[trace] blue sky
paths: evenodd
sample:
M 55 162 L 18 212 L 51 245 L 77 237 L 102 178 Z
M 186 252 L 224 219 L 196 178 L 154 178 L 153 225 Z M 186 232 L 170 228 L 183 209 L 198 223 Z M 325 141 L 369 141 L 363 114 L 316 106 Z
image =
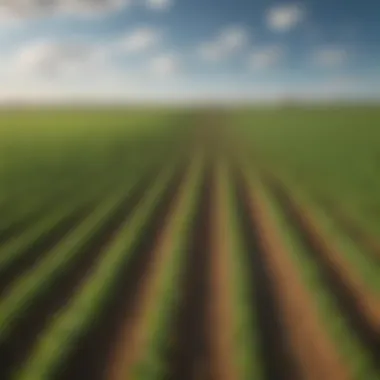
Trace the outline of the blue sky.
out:
M 237 0 L 49 0 L 0 0 L 0 100 L 20 99 L 31 101 L 88 99 L 99 100 L 133 100 L 246 99 L 264 100 L 287 96 L 314 98 L 380 97 L 380 4 L 374 0 L 313 0 L 303 1 Z

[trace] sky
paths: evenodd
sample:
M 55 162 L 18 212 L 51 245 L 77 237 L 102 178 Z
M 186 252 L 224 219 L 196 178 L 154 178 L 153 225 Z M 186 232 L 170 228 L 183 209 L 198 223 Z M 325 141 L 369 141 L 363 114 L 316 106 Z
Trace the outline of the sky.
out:
M 102 101 L 167 100 L 171 101 L 210 100 L 276 100 L 290 97 L 300 99 L 361 98 L 380 98 L 380 3 L 376 0 L 306 0 L 302 1 L 240 0 L 0 0 L 0 101 Z

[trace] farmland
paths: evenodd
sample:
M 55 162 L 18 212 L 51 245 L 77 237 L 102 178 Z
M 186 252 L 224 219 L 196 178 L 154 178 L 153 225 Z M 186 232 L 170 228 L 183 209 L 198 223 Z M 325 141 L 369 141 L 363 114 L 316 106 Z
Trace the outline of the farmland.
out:
M 6 380 L 68 380 L 74 379 L 109 380 L 133 379 L 140 380 L 248 380 L 252 379 L 275 380 L 371 380 L 380 379 L 380 113 L 377 107 L 266 108 L 219 110 L 152 109 L 66 110 L 9 110 L 0 112 L 0 378 Z

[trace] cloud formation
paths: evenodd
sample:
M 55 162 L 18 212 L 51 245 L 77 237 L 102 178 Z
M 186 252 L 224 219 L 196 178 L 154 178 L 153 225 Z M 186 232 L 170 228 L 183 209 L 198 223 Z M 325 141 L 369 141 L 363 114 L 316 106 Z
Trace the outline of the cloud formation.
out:
M 173 0 L 145 0 L 147 8 L 157 11 L 165 11 L 169 9 L 173 6 L 174 3 Z
M 235 53 L 240 51 L 248 44 L 249 38 L 249 34 L 246 28 L 242 26 L 236 25 L 234 26 L 230 26 L 220 31 L 218 35 L 212 40 L 201 44 L 198 49 L 198 53 L 201 58 L 206 61 L 219 61 L 228 58 Z
M 152 74 L 159 77 L 166 77 L 171 76 L 179 71 L 180 67 L 180 60 L 178 56 L 172 53 L 166 53 L 155 57 L 153 57 L 149 63 L 149 69 Z
M 68 74 L 74 74 L 83 71 L 89 72 L 97 66 L 99 66 L 105 62 L 105 52 L 102 48 L 82 42 L 76 41 L 64 41 L 42 40 L 22 48 L 13 55 L 10 59 L 11 69 L 17 74 L 30 76 L 47 77 L 51 78 Z
M 162 43 L 163 39 L 163 35 L 162 31 L 156 28 L 150 27 L 138 27 L 120 38 L 118 40 L 113 46 L 113 48 L 126 53 L 137 53 L 146 51 L 158 46 Z
M 130 0 L 0 0 L 0 20 L 15 19 L 22 19 L 59 14 L 84 15 L 93 15 L 106 12 L 116 11 L 124 8 L 130 5 Z
M 275 32 L 286 32 L 292 29 L 302 22 L 305 17 L 305 13 L 303 9 L 299 6 L 295 4 L 287 4 L 285 5 L 279 5 L 269 9 L 266 16 L 266 22 L 269 29 Z
M 284 49 L 279 46 L 269 46 L 262 48 L 255 51 L 249 56 L 249 68 L 252 70 L 261 70 L 269 68 L 277 65 L 284 56 Z
M 92 42 L 78 38 L 62 39 L 41 39 L 27 44 L 17 49 L 7 57 L 7 64 L 10 71 L 24 75 L 35 75 L 39 77 L 53 77 L 75 73 L 81 71 L 85 74 L 107 64 L 110 70 L 113 70 L 117 61 L 117 57 L 135 55 L 144 53 L 157 54 L 157 48 L 162 48 L 163 34 L 159 29 L 152 27 L 138 27 L 102 43 L 98 41 Z
M 320 67 L 330 68 L 335 67 L 339 67 L 346 61 L 348 57 L 348 53 L 344 48 L 337 46 L 330 46 L 328 47 L 324 47 L 316 49 L 312 54 L 312 62 L 316 65 Z

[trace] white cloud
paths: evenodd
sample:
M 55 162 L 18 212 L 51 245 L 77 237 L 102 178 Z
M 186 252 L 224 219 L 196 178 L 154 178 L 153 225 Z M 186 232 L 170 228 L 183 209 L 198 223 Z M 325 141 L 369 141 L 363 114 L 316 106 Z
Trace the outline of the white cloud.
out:
M 346 50 L 341 47 L 333 46 L 329 46 L 331 47 L 326 47 L 320 48 L 316 50 L 312 53 L 312 62 L 316 65 L 322 67 L 338 67 L 342 65 L 348 58 L 348 54 Z
M 235 26 L 230 26 L 220 31 L 218 36 L 214 40 L 207 42 L 201 44 L 198 49 L 198 53 L 201 58 L 207 61 L 219 61 L 227 58 L 231 56 L 231 55 L 240 51 L 246 46 L 249 40 L 249 36 L 248 32 L 245 27 L 237 25 Z
M 161 31 L 157 29 L 148 27 L 140 27 L 127 34 L 122 38 L 115 43 L 114 48 L 120 50 L 120 52 L 135 53 L 146 51 L 160 45 L 162 41 L 163 35 Z
M 12 10 L 11 8 L 2 4 L 0 4 L 0 20 L 1 26 L 4 26 L 4 24 L 7 26 L 16 24 L 20 21 L 19 20 L 17 16 Z
M 249 56 L 249 65 L 250 69 L 255 70 L 260 70 L 275 66 L 280 62 L 284 55 L 284 49 L 279 46 L 269 46 L 262 48 L 255 51 Z
M 171 76 L 179 71 L 180 65 L 180 60 L 178 56 L 174 54 L 170 53 L 168 54 L 163 54 L 155 57 L 150 60 L 149 65 L 149 71 L 156 76 L 161 77 L 166 77 Z
M 173 5 L 173 0 L 145 0 L 146 2 L 146 6 L 150 9 L 160 11 L 165 11 L 172 7 Z
M 154 28 L 142 27 L 135 29 L 121 37 L 117 37 L 110 41 L 102 43 L 94 43 L 79 39 L 56 40 L 52 39 L 47 39 L 39 40 L 22 47 L 6 57 L 2 57 L 3 64 L 2 67 L 7 66 L 7 70 L 22 75 L 34 75 L 43 78 L 52 78 L 81 73 L 85 74 L 96 71 L 99 67 L 107 64 L 113 66 L 115 55 L 134 54 L 149 51 L 160 45 L 162 38 L 162 33 Z
M 53 80 L 57 78 L 83 74 L 84 76 L 94 75 L 98 70 L 103 71 L 106 65 L 111 72 L 133 69 L 139 76 L 145 69 L 145 74 L 154 72 L 160 75 L 166 75 L 177 70 L 178 60 L 174 55 L 157 55 L 162 47 L 163 33 L 158 29 L 150 27 L 140 27 L 129 31 L 123 35 L 116 36 L 107 41 L 92 41 L 81 38 L 57 39 L 43 39 L 32 42 L 0 57 L 2 73 L 6 72 L 16 76 L 46 78 Z M 133 61 L 125 65 L 120 64 L 119 57 L 139 54 L 144 52 L 155 53 L 157 57 L 146 67 L 147 63 L 142 60 L 140 64 Z
M 305 16 L 305 12 L 302 8 L 295 4 L 287 4 L 285 5 L 279 5 L 272 8 L 268 10 L 266 17 L 267 26 L 273 31 L 278 32 L 286 32 L 290 30 L 302 22 Z
M 232 51 L 242 48 L 248 41 L 248 33 L 243 27 L 239 26 L 230 27 L 222 31 L 220 35 L 219 41 L 222 46 L 227 50 Z
M 0 20 L 21 20 L 31 18 L 58 14 L 83 15 L 91 15 L 102 14 L 105 12 L 117 11 L 126 7 L 130 4 L 130 0 L 0 0 Z
M 101 47 L 78 41 L 65 41 L 41 40 L 22 48 L 9 57 L 8 62 L 8 72 L 25 77 L 50 78 L 62 77 L 68 75 L 84 73 L 91 73 L 106 62 L 105 52 Z
M 150 96 L 158 98 L 174 85 L 169 79 L 173 78 L 177 84 L 178 78 L 175 74 L 180 72 L 180 57 L 177 53 L 165 52 L 155 55 L 148 59 L 143 59 L 136 65 L 134 61 L 125 65 L 116 60 L 109 53 L 110 48 L 102 44 L 84 40 L 73 39 L 64 41 L 60 40 L 47 39 L 34 42 L 0 58 L 0 102 L 6 102 L 14 100 L 36 101 L 40 100 L 55 101 L 68 101 L 75 102 L 75 99 L 96 99 L 109 101 L 113 99 L 126 100 L 146 99 Z

